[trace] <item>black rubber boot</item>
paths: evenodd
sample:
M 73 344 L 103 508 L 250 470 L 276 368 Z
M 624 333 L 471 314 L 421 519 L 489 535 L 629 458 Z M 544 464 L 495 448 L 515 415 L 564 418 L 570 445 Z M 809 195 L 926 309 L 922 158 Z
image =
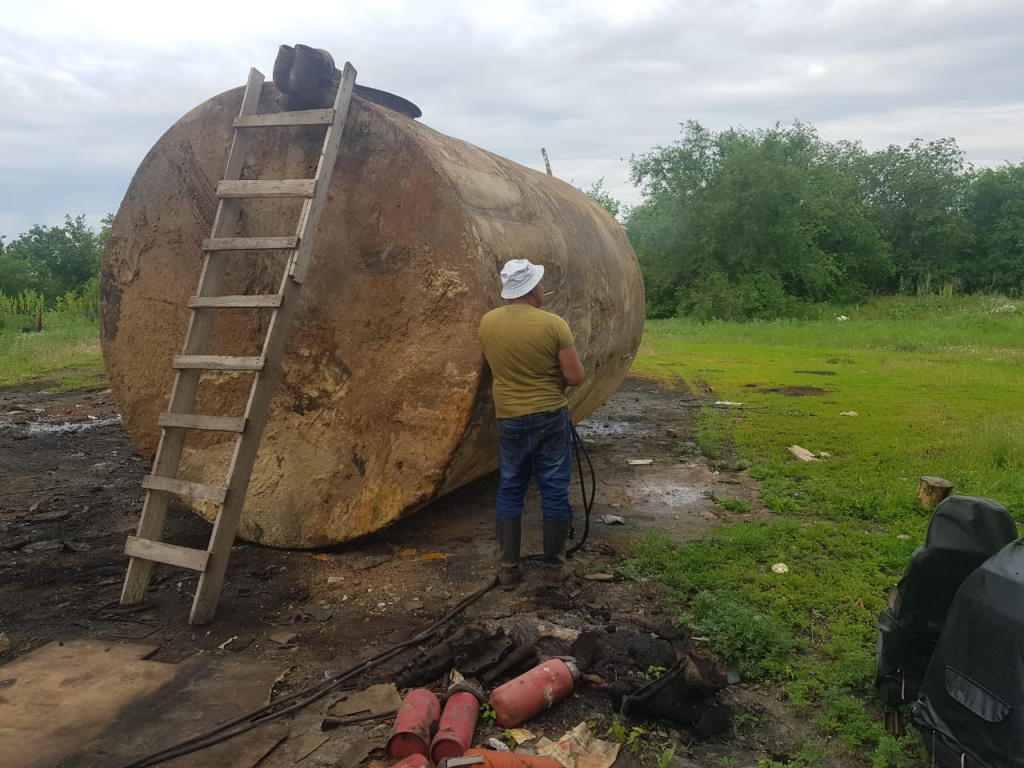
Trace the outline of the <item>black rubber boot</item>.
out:
M 571 519 L 561 520 L 551 520 L 545 519 L 543 523 L 543 582 L 547 587 L 560 587 L 567 577 L 566 564 L 566 545 L 568 536 L 572 523 Z
M 334 70 L 334 64 L 330 54 L 321 49 L 315 49 L 307 45 L 298 44 L 294 45 L 294 59 L 289 74 L 289 94 L 311 94 L 319 88 L 324 80 L 329 79 Z
M 521 517 L 498 517 L 496 527 L 497 553 L 497 570 L 500 586 L 504 589 L 512 589 L 520 582 L 520 572 L 519 568 L 521 543 Z
M 285 45 L 281 45 L 273 67 L 273 81 L 275 85 L 282 94 L 291 92 L 290 79 L 290 74 L 295 58 L 295 49 L 291 46 Z

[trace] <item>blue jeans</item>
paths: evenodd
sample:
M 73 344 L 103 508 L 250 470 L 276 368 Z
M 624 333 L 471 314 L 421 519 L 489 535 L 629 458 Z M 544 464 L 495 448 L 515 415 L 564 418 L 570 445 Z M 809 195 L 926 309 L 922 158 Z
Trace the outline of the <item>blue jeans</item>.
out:
M 558 410 L 499 420 L 499 465 L 500 479 L 497 500 L 497 517 L 521 518 L 530 479 L 534 476 L 541 498 L 541 506 L 545 520 L 572 520 L 572 510 L 569 500 L 569 487 L 571 476 L 571 425 L 568 407 L 564 407 Z

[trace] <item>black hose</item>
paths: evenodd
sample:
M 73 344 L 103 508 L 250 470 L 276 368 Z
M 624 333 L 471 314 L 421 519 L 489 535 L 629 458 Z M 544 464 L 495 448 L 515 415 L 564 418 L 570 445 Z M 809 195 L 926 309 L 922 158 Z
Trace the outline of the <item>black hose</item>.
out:
M 591 512 L 596 492 L 596 476 L 591 459 L 583 441 L 576 429 L 575 425 L 571 425 L 572 439 L 574 444 L 584 510 L 584 526 L 582 535 L 578 543 L 567 551 L 567 557 L 572 557 L 584 546 L 589 534 Z M 589 498 L 587 492 L 586 483 L 583 473 L 583 468 L 581 455 L 586 458 L 591 480 Z M 574 528 L 569 536 L 576 537 Z
M 465 598 L 449 612 L 409 640 L 394 646 L 351 668 L 240 716 L 206 732 L 182 741 L 172 746 L 126 763 L 119 768 L 146 768 L 220 743 L 311 704 L 339 687 L 348 679 L 396 656 L 403 651 L 421 643 L 460 612 L 492 589 L 497 583 L 496 575 L 486 586 Z M 296 702 L 280 709 L 276 709 L 289 702 Z

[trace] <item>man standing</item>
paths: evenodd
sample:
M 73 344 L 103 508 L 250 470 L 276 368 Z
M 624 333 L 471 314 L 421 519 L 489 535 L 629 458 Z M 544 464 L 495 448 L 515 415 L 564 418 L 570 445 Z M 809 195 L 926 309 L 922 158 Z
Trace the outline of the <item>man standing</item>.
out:
M 522 259 L 507 261 L 501 272 L 502 294 L 506 304 L 485 314 L 480 323 L 478 335 L 493 376 L 492 392 L 499 425 L 499 465 L 500 479 L 497 502 L 498 577 L 502 588 L 510 589 L 518 583 L 521 539 L 521 518 L 531 475 L 535 478 L 540 495 L 543 514 L 543 581 L 548 586 L 559 586 L 565 579 L 566 542 L 573 518 L 568 493 L 571 473 L 571 425 L 565 388 L 581 384 L 586 376 L 569 327 L 563 319 L 542 309 L 544 267 Z

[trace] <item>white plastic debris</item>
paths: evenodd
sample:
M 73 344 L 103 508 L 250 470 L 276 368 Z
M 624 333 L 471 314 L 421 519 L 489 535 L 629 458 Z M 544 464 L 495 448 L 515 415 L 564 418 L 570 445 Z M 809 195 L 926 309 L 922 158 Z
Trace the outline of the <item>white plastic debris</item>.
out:
M 820 460 L 815 456 L 815 454 L 797 445 L 792 445 L 786 449 L 800 461 L 816 461 Z

